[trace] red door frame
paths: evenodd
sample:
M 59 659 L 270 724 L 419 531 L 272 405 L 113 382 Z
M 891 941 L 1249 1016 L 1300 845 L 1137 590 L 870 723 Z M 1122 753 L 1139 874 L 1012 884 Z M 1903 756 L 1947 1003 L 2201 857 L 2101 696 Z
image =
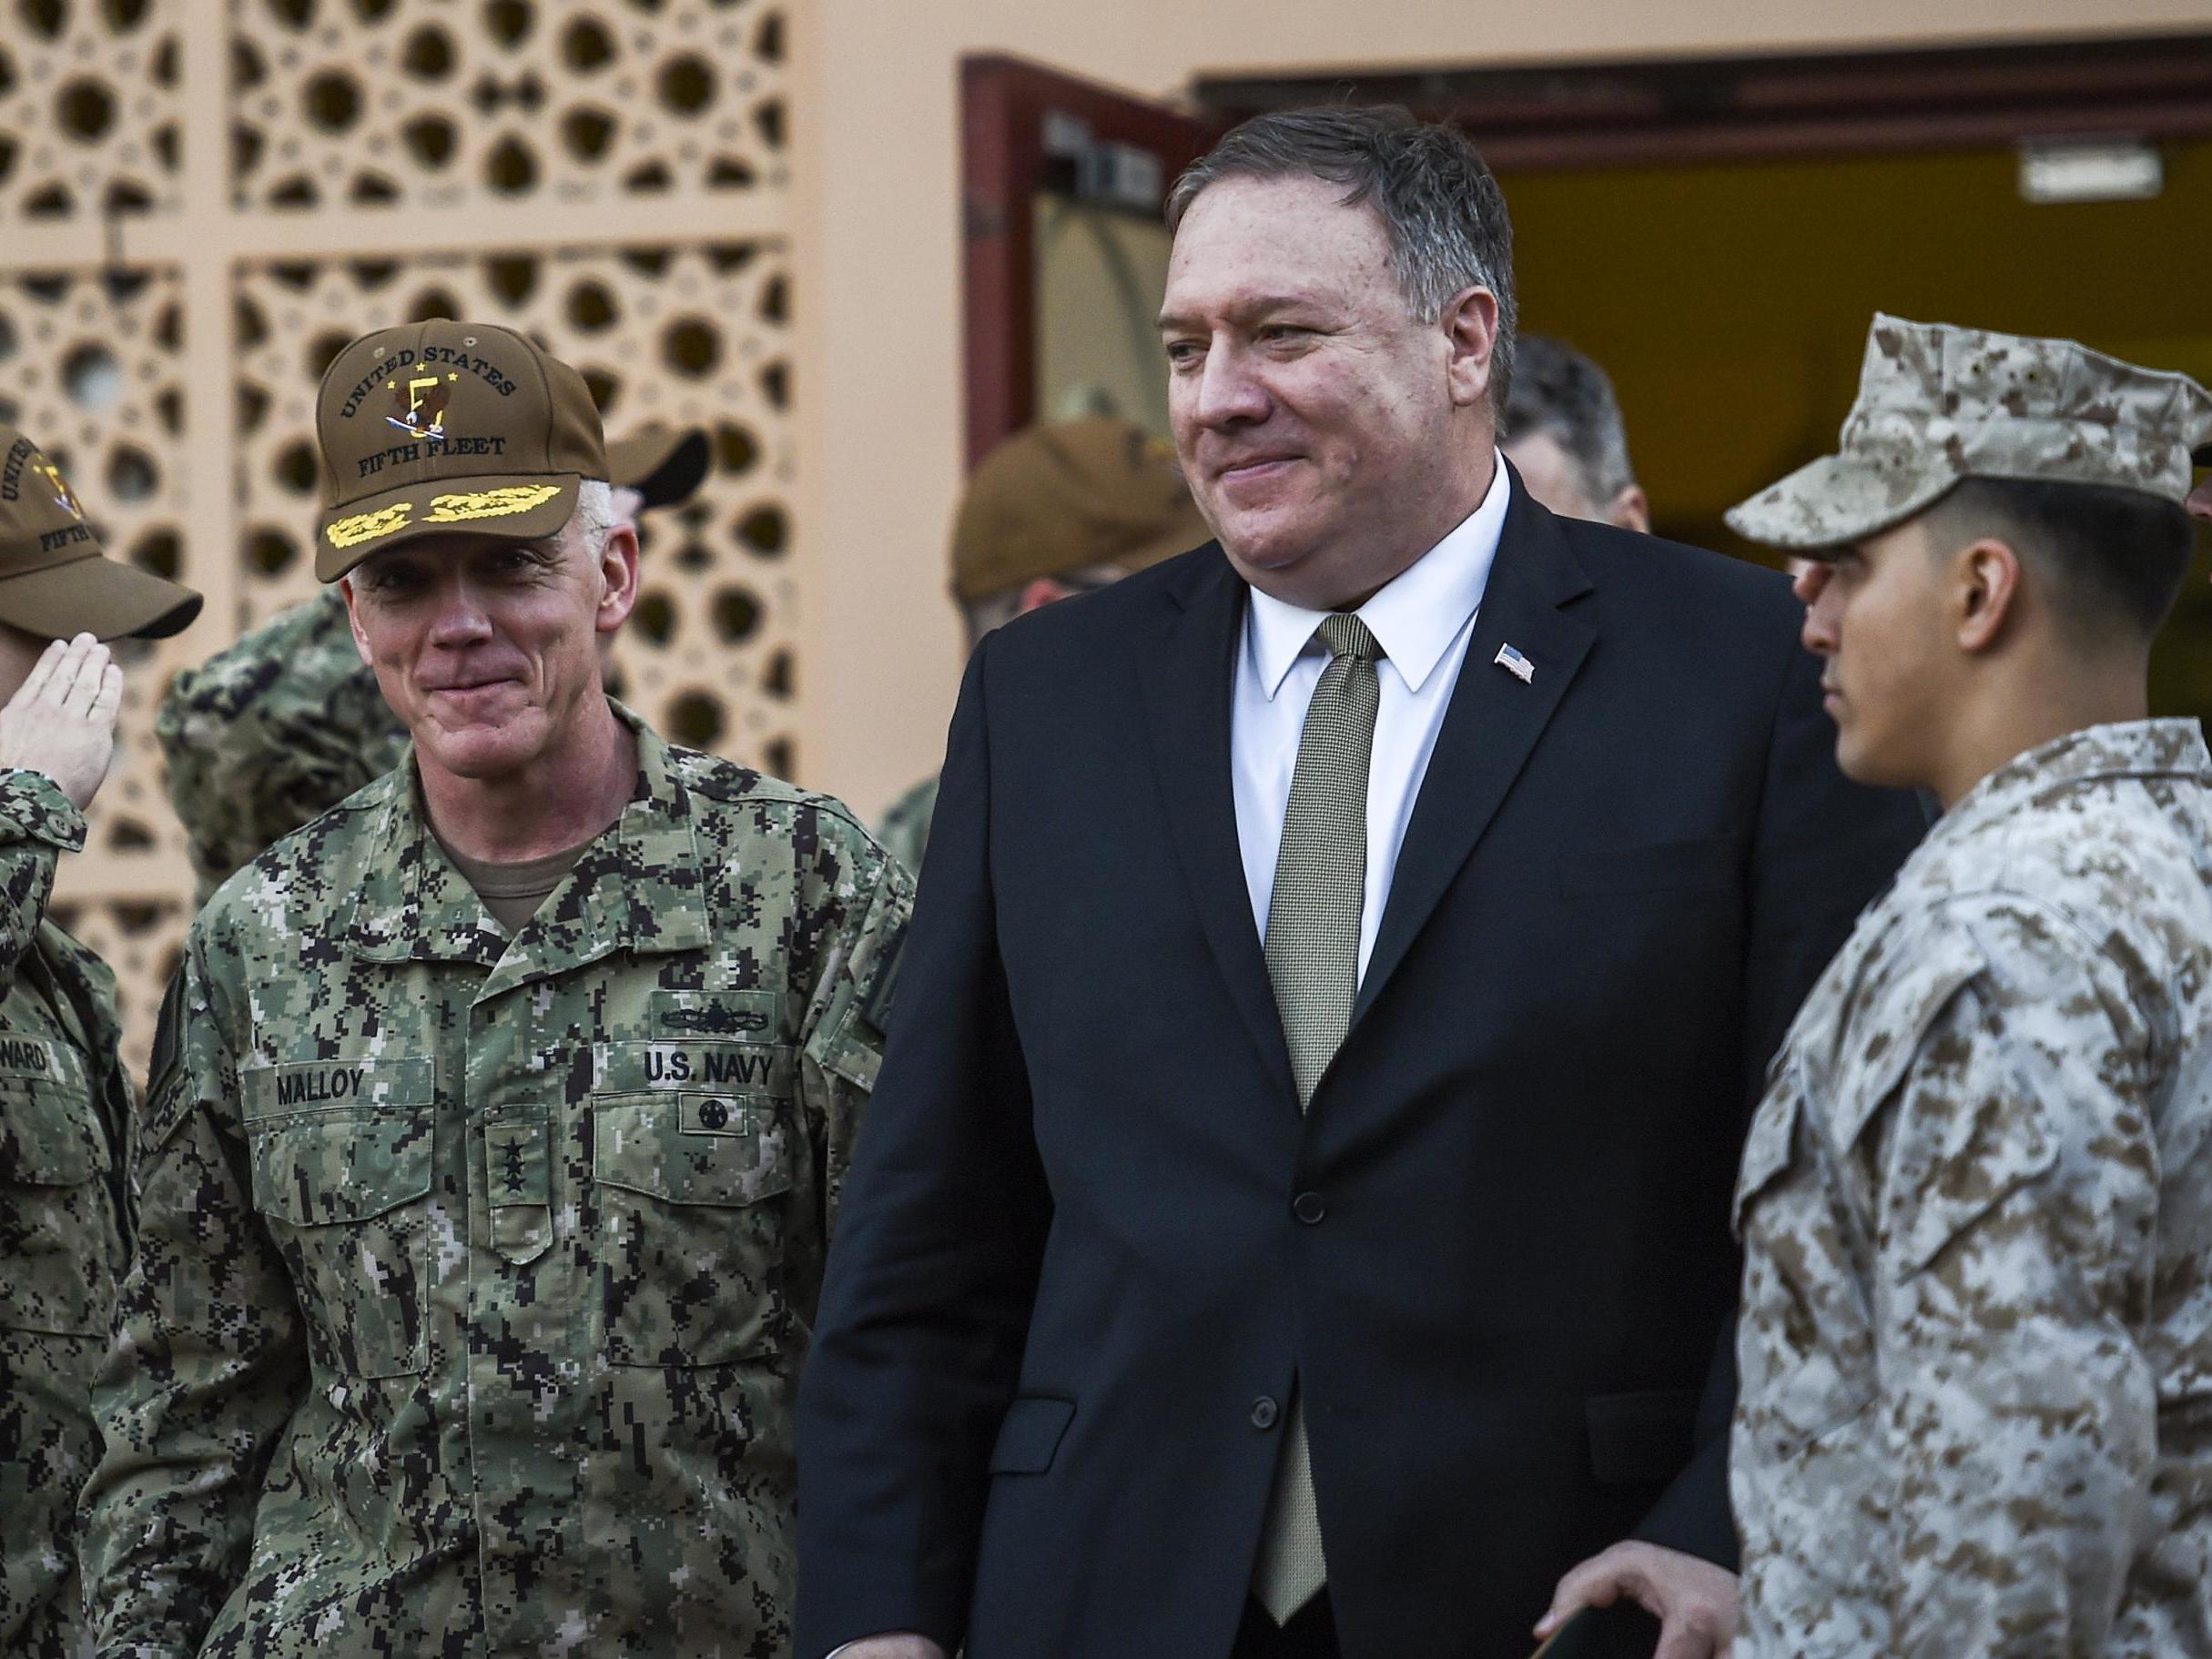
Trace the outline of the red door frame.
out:
M 967 464 L 971 468 L 999 441 L 1034 420 L 1037 349 L 1035 321 L 1036 249 L 1033 204 L 1054 168 L 1045 133 L 1048 116 L 1064 116 L 1084 124 L 1096 143 L 1125 146 L 1159 159 L 1165 182 L 1208 147 L 1228 123 L 1184 115 L 1160 104 L 1004 55 L 964 57 L 961 68 Z
M 1200 111 L 1190 113 L 1008 56 L 975 56 L 961 60 L 967 461 L 970 468 L 1000 440 L 1033 420 L 1036 359 L 1034 199 L 1052 172 L 1044 129 L 1055 113 L 1081 120 L 1098 142 L 1126 145 L 1158 158 L 1167 180 L 1232 124 L 1261 110 L 1340 100 L 1404 103 L 1426 116 L 1462 124 L 1500 173 L 1983 147 L 2064 135 L 2124 135 L 2156 139 L 2212 135 L 2212 33 L 1828 55 L 1423 70 L 1286 77 L 1198 76 L 1192 86 Z
M 1267 110 L 1339 99 L 1405 105 L 1429 118 L 1457 121 L 1499 172 L 1795 157 L 1990 146 L 2057 136 L 2197 137 L 2212 131 L 2212 33 L 2126 36 L 1842 54 L 1599 63 L 1284 77 L 1202 76 L 1192 85 L 1197 104 L 1232 121 Z

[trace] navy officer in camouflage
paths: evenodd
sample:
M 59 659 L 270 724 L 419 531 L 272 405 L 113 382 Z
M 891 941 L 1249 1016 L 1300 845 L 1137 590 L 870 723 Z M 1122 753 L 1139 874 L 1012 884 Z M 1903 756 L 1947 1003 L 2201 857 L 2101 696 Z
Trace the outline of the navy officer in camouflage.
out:
M 1811 562 L 1798 578 L 1846 774 L 1862 782 L 1932 790 L 1945 813 L 1812 991 L 1774 1066 L 1743 1157 L 1735 1214 L 1746 1252 L 1731 1485 L 1744 1551 L 1737 1659 L 2182 1658 L 2212 1654 L 2212 756 L 2195 719 L 2146 719 L 2146 657 L 2190 561 L 2190 450 L 2212 440 L 2212 397 L 2195 382 L 2055 341 L 1878 318 L 1874 320 L 1859 394 L 1839 448 L 1731 511 L 1740 533 Z
M 413 741 L 410 762 L 270 849 L 221 887 L 193 925 L 159 1031 L 138 1148 L 141 1232 L 97 1399 L 107 1452 L 86 1495 L 86 1580 L 97 1654 L 121 1659 L 574 1655 L 768 1659 L 786 1648 L 795 1565 L 793 1405 L 842 1173 L 874 1077 L 911 886 L 838 803 L 665 742 L 603 692 L 596 645 L 635 601 L 635 538 L 613 521 L 601 426 L 581 376 L 505 329 L 439 320 L 369 335 L 338 355 L 317 397 L 325 482 L 317 573 L 343 584 L 353 636 Z
M 953 595 L 962 610 L 969 649 L 1002 623 L 1047 603 L 1100 588 L 1128 574 L 1201 545 L 1212 536 L 1192 499 L 1171 448 L 1129 420 L 1096 416 L 1032 426 L 1000 442 L 976 469 L 958 509 L 952 540 Z M 877 832 L 885 847 L 918 875 L 938 801 L 939 777 L 932 773 L 888 807 Z
M 106 557 L 62 471 L 33 441 L 0 425 L 0 1654 L 14 1659 L 74 1659 L 85 1642 L 76 1560 L 76 1496 L 99 1456 L 90 1394 L 131 1240 L 132 1196 L 126 1158 L 132 1099 L 121 1060 L 112 974 L 46 915 L 60 855 L 84 846 L 87 808 L 110 764 L 124 678 L 99 639 L 167 636 L 188 624 L 202 602 L 193 592 Z
M 341 589 L 333 584 L 271 618 L 197 669 L 178 673 L 157 707 L 154 730 L 166 759 L 169 797 L 187 831 L 198 904 L 258 853 L 400 764 L 409 738 L 355 646 Z M 706 474 L 711 447 L 705 430 L 649 425 L 606 447 L 615 521 L 634 525 L 640 512 L 688 500 Z

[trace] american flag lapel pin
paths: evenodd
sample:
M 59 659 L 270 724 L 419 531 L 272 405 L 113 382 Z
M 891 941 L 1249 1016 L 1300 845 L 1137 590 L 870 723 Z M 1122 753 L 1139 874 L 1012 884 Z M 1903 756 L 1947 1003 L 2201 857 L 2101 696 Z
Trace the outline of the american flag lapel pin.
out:
M 1533 683 L 1534 666 L 1530 660 L 1510 643 L 1502 645 L 1494 660 L 1495 665 L 1502 666 L 1526 685 Z

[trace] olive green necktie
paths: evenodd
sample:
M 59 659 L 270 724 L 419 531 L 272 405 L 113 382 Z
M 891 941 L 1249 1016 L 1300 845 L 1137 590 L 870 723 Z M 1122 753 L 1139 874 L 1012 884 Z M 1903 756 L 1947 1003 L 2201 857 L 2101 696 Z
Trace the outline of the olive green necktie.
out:
M 1366 801 L 1370 756 L 1379 700 L 1378 642 L 1356 615 L 1337 612 L 1323 622 L 1315 632 L 1333 655 L 1318 682 L 1304 722 L 1284 819 L 1263 949 L 1303 1111 L 1347 1032 L 1358 985 L 1359 948 L 1366 870 Z M 1327 1581 L 1300 1388 L 1293 1401 L 1253 1579 L 1253 1593 L 1279 1625 L 1288 1621 Z

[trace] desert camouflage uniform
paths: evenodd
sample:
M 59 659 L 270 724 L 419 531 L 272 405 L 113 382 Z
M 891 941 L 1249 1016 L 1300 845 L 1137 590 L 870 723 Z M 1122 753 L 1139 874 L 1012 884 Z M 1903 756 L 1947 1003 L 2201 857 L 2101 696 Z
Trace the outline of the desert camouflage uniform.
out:
M 911 885 L 835 802 L 661 742 L 624 712 L 641 744 L 638 794 L 519 934 L 507 937 L 426 831 L 410 764 L 261 856 L 219 892 L 193 926 L 146 1115 L 139 1263 L 122 1290 L 119 1348 L 97 1397 L 111 1452 L 86 1496 L 86 1580 L 103 1655 L 349 1659 L 567 1654 L 769 1659 L 786 1651 L 794 1572 L 793 1406 L 839 1182 L 875 1068 Z
M 1747 1256 L 1731 1481 L 1744 1553 L 1740 1659 L 1940 1659 L 2212 1655 L 2212 758 L 2194 720 L 2095 727 L 2029 752 L 1984 781 L 1941 821 L 1816 986 L 1782 1050 L 1747 1145 L 1736 1207 Z
M 112 975 L 45 916 L 58 853 L 82 847 L 86 821 L 49 779 L 30 771 L 0 771 L 0 1654 L 14 1659 L 58 1659 L 76 1654 L 83 1638 L 76 1553 L 76 1496 L 99 1457 L 91 1404 L 92 1378 L 106 1347 L 116 1288 L 127 1265 L 131 1205 L 120 1158 L 132 1105 L 118 1055 Z
M 169 797 L 187 829 L 198 902 L 266 848 L 398 765 L 408 738 L 356 651 L 341 592 L 334 585 L 279 614 L 198 668 L 178 673 L 157 710 L 155 731 L 167 762 Z
M 941 778 L 934 774 L 906 792 L 885 812 L 876 835 L 879 844 L 914 876 L 919 875 L 937 804 Z

